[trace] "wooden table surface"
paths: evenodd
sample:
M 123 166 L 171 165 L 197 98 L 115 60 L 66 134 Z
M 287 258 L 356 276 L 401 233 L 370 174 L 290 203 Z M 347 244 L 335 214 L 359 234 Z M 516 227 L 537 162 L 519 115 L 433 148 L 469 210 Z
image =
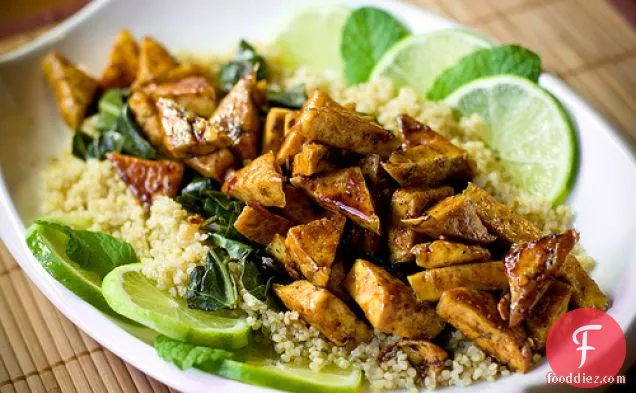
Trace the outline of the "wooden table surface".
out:
M 412 0 L 412 2 L 482 31 L 505 43 L 519 43 L 539 53 L 546 69 L 563 79 L 577 90 L 610 120 L 626 137 L 629 143 L 636 144 L 636 32 L 607 0 Z M 0 242 L 0 393 L 21 392 L 172 392 L 168 388 L 123 362 L 80 331 L 56 310 L 26 277 Z M 13 49 L 48 29 L 50 23 L 57 21 L 84 4 L 86 0 L 2 0 L 0 7 L 0 53 Z M 635 0 L 612 0 L 616 4 L 621 3 L 621 9 L 636 9 Z M 614 392 L 634 392 L 635 386 L 615 387 Z M 636 382 L 636 376 L 632 371 L 627 380 Z

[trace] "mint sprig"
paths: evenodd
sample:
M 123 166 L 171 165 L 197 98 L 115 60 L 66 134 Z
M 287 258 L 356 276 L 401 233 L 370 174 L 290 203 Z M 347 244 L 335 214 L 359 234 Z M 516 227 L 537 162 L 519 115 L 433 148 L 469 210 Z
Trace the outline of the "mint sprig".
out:
M 367 81 L 374 66 L 385 53 L 398 41 L 410 34 L 406 26 L 385 11 L 372 7 L 362 7 L 351 13 L 343 28 L 341 44 L 341 54 L 344 64 L 344 74 L 347 84 L 354 84 Z
M 482 77 L 505 74 L 511 74 L 537 82 L 541 72 L 541 61 L 538 55 L 531 51 L 518 45 L 504 45 L 495 48 L 478 50 L 464 57 L 455 65 L 445 70 L 435 81 L 427 95 L 430 100 L 440 100 L 445 98 L 461 86 L 471 81 Z

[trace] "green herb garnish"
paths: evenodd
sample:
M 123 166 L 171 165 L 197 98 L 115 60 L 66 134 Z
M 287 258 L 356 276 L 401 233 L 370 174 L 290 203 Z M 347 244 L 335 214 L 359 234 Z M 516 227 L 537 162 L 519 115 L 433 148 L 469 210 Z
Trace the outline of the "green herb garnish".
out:
M 77 230 L 57 222 L 48 221 L 44 219 L 34 221 L 36 225 L 54 230 L 62 233 L 66 236 L 65 255 L 74 263 L 84 270 L 97 274 L 102 279 L 115 267 L 137 262 L 137 258 L 134 250 L 131 245 L 126 242 L 104 233 L 94 231 L 82 230 Z
M 344 26 L 342 34 L 341 54 L 344 64 L 344 74 L 347 84 L 361 83 L 367 81 L 374 66 L 391 47 L 400 40 L 410 34 L 409 30 L 399 21 L 386 11 L 372 7 L 362 7 L 351 13 Z
M 541 61 L 538 55 L 529 50 L 517 45 L 506 45 L 488 49 L 480 49 L 464 57 L 455 65 L 445 70 L 442 74 L 438 76 L 427 95 L 430 100 L 440 100 L 445 98 L 458 88 L 478 78 L 495 75 L 510 74 L 522 77 L 536 83 L 541 73 Z

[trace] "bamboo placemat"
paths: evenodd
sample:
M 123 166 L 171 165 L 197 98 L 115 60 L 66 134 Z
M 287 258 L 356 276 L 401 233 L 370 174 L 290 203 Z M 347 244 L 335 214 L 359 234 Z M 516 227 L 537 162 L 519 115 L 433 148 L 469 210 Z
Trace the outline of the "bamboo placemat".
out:
M 487 33 L 503 42 L 516 42 L 528 47 L 540 54 L 547 70 L 559 76 L 579 91 L 632 141 L 636 140 L 636 87 L 636 33 L 605 0 L 411 0 L 415 3 Z M 168 393 L 173 391 L 125 363 L 82 332 L 58 312 L 27 278 L 0 242 L 0 393 L 25 392 L 121 392 Z M 35 34 L 31 34 L 0 42 L 0 52 L 27 40 Z

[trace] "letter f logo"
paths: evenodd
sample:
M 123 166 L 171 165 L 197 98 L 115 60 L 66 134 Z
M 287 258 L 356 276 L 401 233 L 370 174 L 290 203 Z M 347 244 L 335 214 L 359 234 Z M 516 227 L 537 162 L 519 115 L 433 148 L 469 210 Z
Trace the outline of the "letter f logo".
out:
M 572 339 L 575 344 L 580 345 L 576 350 L 581 352 L 581 361 L 578 367 L 579 369 L 585 364 L 586 360 L 586 354 L 588 350 L 594 350 L 597 348 L 587 345 L 588 331 L 591 330 L 601 330 L 602 325 L 598 324 L 599 325 L 586 325 L 582 326 L 574 331 L 572 335 Z M 578 333 L 582 333 L 582 339 L 580 343 L 577 337 Z

